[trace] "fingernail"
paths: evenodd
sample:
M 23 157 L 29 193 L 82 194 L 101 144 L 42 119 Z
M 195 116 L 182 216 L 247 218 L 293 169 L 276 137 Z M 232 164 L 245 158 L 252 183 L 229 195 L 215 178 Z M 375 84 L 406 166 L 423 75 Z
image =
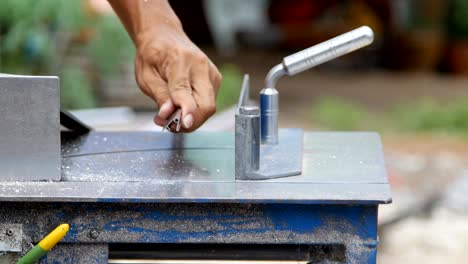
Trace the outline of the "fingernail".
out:
M 185 128 L 189 129 L 193 124 L 193 118 L 192 114 L 189 114 L 183 118 L 183 123 Z
M 171 103 L 168 101 L 166 102 L 160 107 L 159 112 L 159 116 L 164 116 L 168 115 L 168 113 L 166 112 L 170 111 Z M 167 117 L 163 117 L 165 118 Z

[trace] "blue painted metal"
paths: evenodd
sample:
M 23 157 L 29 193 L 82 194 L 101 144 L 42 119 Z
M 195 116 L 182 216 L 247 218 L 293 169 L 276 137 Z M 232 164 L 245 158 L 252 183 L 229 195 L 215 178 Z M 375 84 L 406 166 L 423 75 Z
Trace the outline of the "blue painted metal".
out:
M 346 246 L 346 257 L 350 263 L 374 263 L 377 240 L 377 205 L 325 205 L 275 204 L 207 204 L 128 204 L 64 203 L 3 203 L 0 209 L 0 219 L 22 223 L 24 227 L 24 233 L 37 241 L 56 225 L 65 222 L 69 223 L 71 227 L 69 232 L 62 242 L 79 248 L 74 252 L 68 252 L 68 260 L 62 257 L 63 263 L 105 263 L 103 262 L 80 262 L 75 259 L 80 246 L 99 244 L 104 245 L 111 243 L 169 243 L 278 244 L 303 244 L 307 245 L 342 244 Z M 100 235 L 95 238 L 90 237 L 90 230 L 97 230 Z M 49 264 L 54 258 L 50 257 L 45 263 Z M 47 218 L 47 222 L 38 220 Z
M 108 264 L 108 246 L 105 244 L 60 244 L 55 247 L 46 255 L 40 260 L 39 264 L 59 264 L 70 263 L 103 264 Z

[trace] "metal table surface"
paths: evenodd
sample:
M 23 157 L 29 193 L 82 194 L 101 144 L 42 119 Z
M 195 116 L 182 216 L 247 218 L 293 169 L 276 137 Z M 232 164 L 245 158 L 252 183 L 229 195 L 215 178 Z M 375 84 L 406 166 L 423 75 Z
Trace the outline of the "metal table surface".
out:
M 73 139 L 69 134 L 62 134 L 62 180 L 58 182 L 0 182 L 0 201 L 62 201 L 85 202 L 141 202 L 254 203 L 350 204 L 369 204 L 388 203 L 392 200 L 387 177 L 379 135 L 371 132 L 320 132 L 304 133 L 303 172 L 300 176 L 258 181 L 234 181 L 234 135 L 230 133 L 199 132 L 190 134 L 177 134 L 153 132 L 93 132 L 88 135 Z M 279 133 L 289 133 L 286 129 Z

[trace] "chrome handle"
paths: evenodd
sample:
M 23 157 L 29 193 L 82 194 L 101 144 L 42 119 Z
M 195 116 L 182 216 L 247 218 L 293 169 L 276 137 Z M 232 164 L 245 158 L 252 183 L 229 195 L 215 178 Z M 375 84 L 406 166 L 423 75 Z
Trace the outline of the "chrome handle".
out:
M 291 76 L 309 69 L 366 46 L 373 42 L 374 36 L 372 29 L 367 26 L 363 26 L 356 29 L 291 55 L 284 58 L 282 62 L 271 69 L 268 74 L 265 81 L 265 87 L 260 93 L 261 119 L 261 138 L 263 144 L 278 144 L 278 94 L 275 88 L 277 81 L 281 76 L 286 75 Z
M 291 76 L 299 73 L 349 53 L 373 43 L 374 35 L 372 29 L 367 26 L 363 26 L 343 34 L 329 40 L 288 56 L 283 59 L 282 63 L 271 69 L 266 78 L 266 88 L 274 88 L 279 77 L 286 75 Z

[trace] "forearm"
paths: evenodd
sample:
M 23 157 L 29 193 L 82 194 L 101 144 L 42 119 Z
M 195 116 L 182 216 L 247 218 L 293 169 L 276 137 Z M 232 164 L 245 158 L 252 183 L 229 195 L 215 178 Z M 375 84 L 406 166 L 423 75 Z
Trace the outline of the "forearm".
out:
M 150 30 L 154 30 L 155 27 L 159 27 L 163 28 L 168 27 L 178 30 L 183 30 L 180 21 L 172 9 L 167 0 L 108 0 L 111 5 L 122 22 L 133 41 L 137 45 L 141 35 Z
M 215 100 L 220 84 L 221 76 L 215 65 L 208 58 L 188 37 L 184 32 L 180 21 L 170 6 L 167 0 L 108 0 L 124 25 L 135 44 L 137 49 L 135 61 L 135 75 L 137 83 L 143 92 L 154 100 L 159 107 L 159 112 L 155 119 L 155 123 L 164 126 L 170 116 L 178 108 L 182 109 L 182 132 L 190 132 L 201 126 L 216 110 L 216 104 Z

